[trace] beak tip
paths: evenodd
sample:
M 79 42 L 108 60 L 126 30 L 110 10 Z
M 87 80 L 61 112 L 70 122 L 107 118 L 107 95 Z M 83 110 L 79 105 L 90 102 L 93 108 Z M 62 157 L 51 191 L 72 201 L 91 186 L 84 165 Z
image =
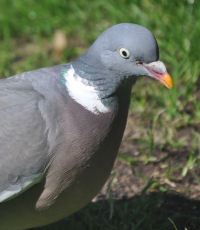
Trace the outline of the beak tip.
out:
M 169 89 L 173 89 L 174 87 L 173 79 L 172 78 L 169 73 L 165 73 L 160 80 L 163 85 Z

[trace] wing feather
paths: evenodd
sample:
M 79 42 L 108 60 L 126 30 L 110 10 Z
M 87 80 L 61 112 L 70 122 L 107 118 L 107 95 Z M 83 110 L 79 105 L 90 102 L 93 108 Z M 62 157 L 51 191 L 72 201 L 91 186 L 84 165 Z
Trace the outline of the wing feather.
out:
M 38 92 L 34 90 L 31 84 L 28 80 L 12 78 L 0 81 L 0 202 L 1 202 L 14 197 L 40 181 L 48 161 L 48 149 L 46 128 L 44 120 L 41 115 L 38 105 L 43 98 Z

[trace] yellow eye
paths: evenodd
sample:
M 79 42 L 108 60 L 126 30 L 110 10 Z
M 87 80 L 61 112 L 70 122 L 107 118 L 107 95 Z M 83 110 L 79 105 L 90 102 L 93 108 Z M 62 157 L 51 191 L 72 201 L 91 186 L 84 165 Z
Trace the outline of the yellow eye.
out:
M 121 57 L 126 58 L 124 59 L 128 59 L 130 57 L 130 53 L 127 49 L 123 48 L 120 48 L 119 52 Z

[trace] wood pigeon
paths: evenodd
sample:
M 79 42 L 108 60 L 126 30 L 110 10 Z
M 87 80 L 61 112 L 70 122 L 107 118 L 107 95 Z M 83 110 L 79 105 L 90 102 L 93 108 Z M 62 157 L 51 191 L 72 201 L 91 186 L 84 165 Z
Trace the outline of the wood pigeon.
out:
M 46 225 L 59 220 L 75 212 L 87 204 L 99 191 L 109 176 L 121 142 L 126 123 L 132 86 L 140 76 L 148 76 L 159 81 L 168 88 L 173 88 L 173 82 L 163 63 L 158 60 L 159 56 L 158 46 L 155 38 L 149 30 L 139 25 L 127 23 L 115 25 L 103 32 L 85 53 L 72 62 L 68 63 L 18 74 L 7 79 L 0 80 L 0 218 L 0 230 L 17 230 Z

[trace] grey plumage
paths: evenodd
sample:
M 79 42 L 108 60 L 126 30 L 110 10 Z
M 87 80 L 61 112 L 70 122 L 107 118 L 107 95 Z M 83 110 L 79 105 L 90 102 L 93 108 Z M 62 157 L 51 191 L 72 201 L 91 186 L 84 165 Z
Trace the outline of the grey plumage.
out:
M 0 204 L 0 229 L 7 230 L 15 230 L 44 225 L 58 220 L 76 211 L 88 203 L 96 194 L 105 182 L 112 168 L 122 137 L 126 122 L 132 84 L 142 75 L 153 77 L 152 73 L 156 68 L 149 72 L 147 68 L 151 68 L 147 64 L 158 61 L 158 46 L 152 33 L 143 27 L 132 24 L 124 23 L 112 27 L 103 33 L 83 55 L 71 63 L 36 70 L 16 75 L 0 81 L 0 201 L 5 201 Z M 99 105 L 95 114 L 90 108 L 94 104 L 87 101 L 88 107 L 81 103 L 83 99 L 72 95 L 79 92 L 71 92 L 67 86 L 67 77 L 71 77 L 94 96 L 90 98 Z M 119 48 L 126 48 L 130 53 L 130 57 L 124 59 L 119 53 Z M 75 75 L 71 76 L 65 75 L 74 69 Z M 108 108 L 108 112 L 97 111 L 103 107 Z M 160 76 L 166 74 L 161 72 Z M 146 67 L 140 63 L 145 63 Z

